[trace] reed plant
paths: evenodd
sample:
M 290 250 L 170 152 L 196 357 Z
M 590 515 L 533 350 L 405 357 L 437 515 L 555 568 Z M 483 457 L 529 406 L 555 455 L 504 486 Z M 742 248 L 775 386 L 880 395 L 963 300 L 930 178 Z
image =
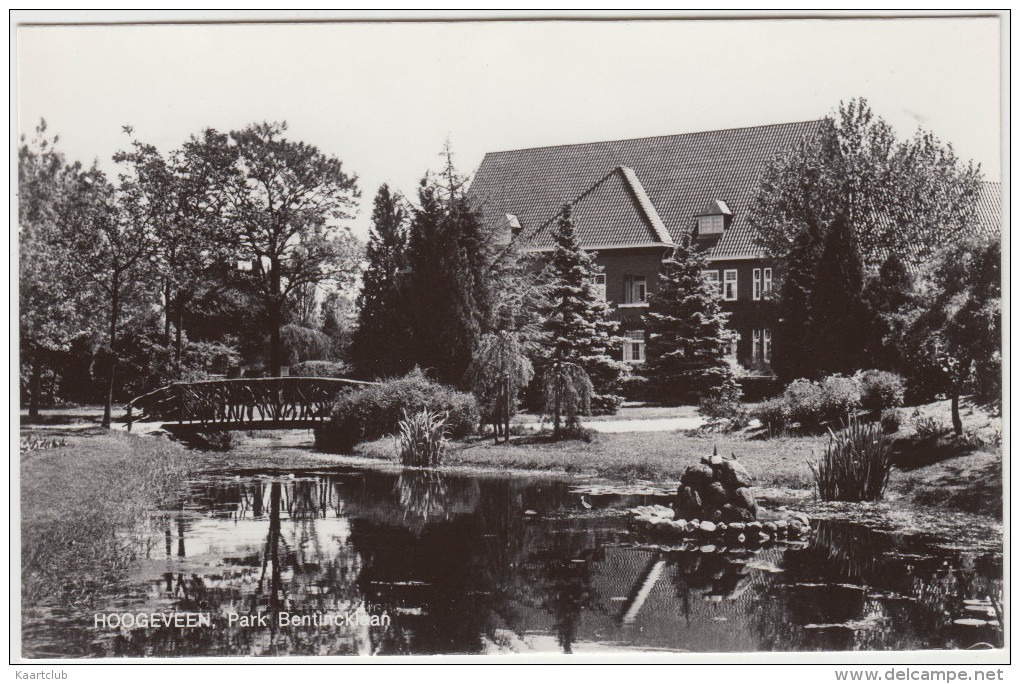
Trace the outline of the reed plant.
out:
M 823 456 L 811 466 L 818 495 L 823 501 L 873 501 L 882 497 L 889 478 L 892 462 L 891 442 L 883 433 L 878 423 L 863 423 L 855 416 L 849 416 L 839 434 L 829 429 L 829 443 Z
M 409 417 L 405 411 L 398 425 L 397 440 L 397 449 L 403 465 L 417 467 L 435 467 L 440 464 L 448 442 L 447 431 L 447 414 L 443 412 L 423 410 Z

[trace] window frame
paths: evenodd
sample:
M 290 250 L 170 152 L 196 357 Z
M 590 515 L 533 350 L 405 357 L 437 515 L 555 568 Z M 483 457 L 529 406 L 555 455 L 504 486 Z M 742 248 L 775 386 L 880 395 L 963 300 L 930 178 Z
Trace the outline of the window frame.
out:
M 763 329 L 752 329 L 752 358 L 755 363 L 763 360 L 762 354 L 763 338 Z
M 738 269 L 723 269 L 723 301 L 738 301 Z M 730 295 L 728 287 L 731 282 L 733 286 L 732 298 Z M 728 277 L 732 274 L 732 280 Z
M 723 291 L 722 288 L 722 281 L 719 269 L 706 269 L 701 271 L 702 278 L 714 286 L 714 288 L 719 296 L 722 296 Z
M 720 214 L 698 216 L 698 235 L 720 235 L 724 233 L 725 229 L 725 216 Z
M 635 364 L 644 363 L 646 359 L 646 334 L 644 330 L 631 330 L 624 333 L 624 342 L 622 352 L 622 360 L 627 363 Z M 640 337 L 635 337 L 640 334 Z
M 752 275 L 753 284 L 752 293 L 752 300 L 757 301 L 761 300 L 763 290 L 762 287 L 763 283 L 762 276 L 762 268 L 754 268 Z
M 764 299 L 769 299 L 772 294 L 772 267 L 765 267 L 763 271 L 763 281 L 762 294 Z
M 772 334 L 770 328 L 764 328 L 762 331 L 762 360 L 766 363 L 771 363 L 772 353 Z
M 648 276 L 643 274 L 629 274 L 624 276 L 623 283 L 624 289 L 623 296 L 623 300 L 620 305 L 627 307 L 644 307 L 648 306 Z M 637 296 L 639 291 L 641 295 L 640 298 Z
M 599 298 L 604 302 L 608 301 L 607 284 L 607 278 L 605 272 L 601 273 L 596 273 L 591 276 L 591 282 Z

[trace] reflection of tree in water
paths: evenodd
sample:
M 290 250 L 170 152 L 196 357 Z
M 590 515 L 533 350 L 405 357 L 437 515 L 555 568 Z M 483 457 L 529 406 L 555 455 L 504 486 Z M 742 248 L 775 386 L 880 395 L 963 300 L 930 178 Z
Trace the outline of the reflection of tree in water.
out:
M 204 575 L 167 572 L 159 588 L 162 597 L 172 599 L 174 611 L 209 611 L 220 624 L 212 629 L 153 628 L 132 630 L 114 638 L 115 655 L 170 655 L 250 653 L 272 655 L 315 653 L 357 653 L 363 634 L 333 627 L 315 627 L 307 629 L 277 628 L 278 612 L 309 613 L 346 611 L 362 602 L 352 579 L 358 572 L 357 558 L 348 546 L 335 542 L 325 546 L 316 523 L 339 512 L 339 493 L 332 482 L 313 479 L 288 481 L 256 482 L 241 487 L 221 486 L 205 493 L 204 499 L 218 514 L 243 519 L 266 519 L 267 525 L 264 545 L 236 558 L 226 558 L 223 572 Z M 242 614 L 262 612 L 271 615 L 266 629 L 227 628 L 225 615 L 228 610 Z M 178 552 L 184 552 L 184 525 L 179 526 Z M 172 548 L 168 529 L 168 557 Z
M 562 531 L 546 538 L 543 547 L 532 554 L 532 562 L 538 571 L 535 580 L 539 605 L 552 615 L 554 632 L 564 653 L 572 653 L 577 637 L 579 624 L 586 609 L 606 612 L 605 607 L 600 603 L 592 581 L 593 564 L 604 558 L 604 552 L 593 533 L 585 531 Z
M 924 541 L 837 520 L 818 520 L 810 546 L 784 552 L 782 582 L 768 589 L 755 616 L 762 648 L 848 650 L 902 650 L 924 648 L 966 648 L 980 641 L 1002 645 L 1001 628 L 963 629 L 953 621 L 967 614 L 963 600 L 1002 597 L 1001 562 L 985 556 L 934 549 Z
M 432 470 L 404 470 L 398 478 L 395 486 L 404 524 L 418 536 L 428 522 L 445 519 L 449 514 L 447 498 L 447 488 L 444 476 L 440 472 Z

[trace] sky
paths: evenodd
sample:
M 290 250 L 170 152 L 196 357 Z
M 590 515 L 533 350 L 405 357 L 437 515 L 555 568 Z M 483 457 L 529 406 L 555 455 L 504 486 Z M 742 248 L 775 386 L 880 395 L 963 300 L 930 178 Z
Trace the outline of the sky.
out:
M 923 127 L 953 145 L 959 157 L 979 162 L 988 180 L 1001 179 L 1000 24 L 997 18 L 943 18 L 929 19 L 678 20 L 674 21 L 119 25 L 107 26 L 22 26 L 17 29 L 17 128 L 29 137 L 42 116 L 68 157 L 115 170 L 111 156 L 129 142 L 121 126 L 132 125 L 136 136 L 168 152 L 205 127 L 232 130 L 257 121 L 288 121 L 288 135 L 338 157 L 361 179 L 361 211 L 351 224 L 357 234 L 367 235 L 372 197 L 383 182 L 411 196 L 425 171 L 441 168 L 440 150 L 449 138 L 458 167 L 467 174 L 476 170 L 486 151 L 648 136 L 814 119 L 834 111 L 840 101 L 862 95 L 902 138 Z

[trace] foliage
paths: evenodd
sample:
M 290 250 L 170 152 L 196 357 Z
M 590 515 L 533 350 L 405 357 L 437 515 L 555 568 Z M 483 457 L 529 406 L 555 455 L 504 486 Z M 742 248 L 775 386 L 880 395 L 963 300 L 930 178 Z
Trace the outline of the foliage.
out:
M 819 497 L 826 501 L 869 501 L 881 499 L 887 484 L 892 464 L 890 443 L 877 423 L 865 424 L 852 417 L 839 434 L 829 430 L 830 438 L 825 454 L 811 467 Z
M 699 402 L 698 413 L 708 419 L 708 427 L 725 431 L 733 431 L 742 429 L 748 425 L 750 414 L 745 404 L 737 398 L 732 398 L 732 395 L 718 394 L 705 397 Z M 734 387 L 738 397 L 740 391 L 738 387 Z
M 280 331 L 280 338 L 282 353 L 281 360 L 288 365 L 310 360 L 328 360 L 332 344 L 332 340 L 324 333 L 318 330 L 292 323 L 281 326 Z M 266 348 L 270 341 L 266 339 Z
M 297 363 L 290 367 L 290 375 L 300 377 L 345 378 L 349 376 L 349 369 L 347 365 L 341 362 L 326 361 L 320 360 L 310 360 Z
M 1001 406 L 1002 387 L 1001 308 L 1001 253 L 1000 238 L 969 239 L 946 253 L 926 275 L 918 298 L 919 306 L 904 323 L 901 346 L 907 359 L 911 384 L 927 389 L 930 393 L 945 392 L 952 400 L 953 427 L 957 435 L 962 435 L 962 424 L 959 414 L 959 397 L 966 392 L 972 392 L 979 401 L 987 401 Z
M 812 365 L 817 372 L 838 373 L 852 372 L 862 366 L 864 349 L 861 343 L 861 332 L 867 328 L 867 317 L 861 302 L 863 280 L 861 263 L 850 227 L 844 215 L 839 214 L 827 229 L 821 253 L 818 260 L 809 302 L 810 318 L 806 347 L 800 350 L 799 354 L 813 360 Z
M 576 436 L 582 433 L 580 416 L 589 414 L 594 390 L 592 383 L 586 372 L 578 365 L 570 362 L 556 361 L 545 370 L 543 386 L 545 402 L 544 410 L 545 414 L 552 417 L 555 437 Z
M 371 230 L 366 252 L 367 266 L 362 277 L 362 287 L 357 299 L 358 321 L 351 345 L 351 359 L 359 376 L 367 379 L 390 376 L 408 371 L 409 366 L 407 342 L 408 332 L 407 315 L 401 295 L 400 281 L 405 264 L 407 245 L 407 211 L 402 197 L 383 183 L 374 199 Z
M 443 412 L 422 410 L 410 417 L 405 412 L 398 425 L 397 446 L 399 457 L 404 466 L 436 468 L 440 463 L 448 442 L 446 435 L 446 416 Z
M 767 435 L 775 437 L 782 434 L 786 431 L 788 423 L 788 417 L 787 404 L 783 397 L 777 397 L 760 402 L 751 414 L 758 419 Z
M 566 379 L 568 364 L 576 365 L 583 370 L 593 388 L 590 406 L 599 412 L 614 413 L 622 402 L 619 392 L 625 365 L 613 358 L 620 348 L 623 339 L 616 336 L 618 324 L 612 320 L 609 306 L 597 294 L 591 281 L 595 271 L 593 256 L 585 252 L 578 243 L 570 205 L 564 205 L 552 234 L 556 246 L 545 270 L 546 300 L 542 310 L 543 317 L 544 353 L 540 363 L 548 387 Z
M 230 369 L 240 364 L 240 356 L 235 346 L 222 342 L 193 342 L 189 341 L 184 348 L 183 363 L 185 367 L 205 376 L 214 375 L 225 375 Z
M 782 311 L 782 315 L 777 317 L 777 323 L 773 338 L 773 354 L 772 367 L 778 378 L 784 382 L 812 375 L 816 372 L 814 356 L 803 352 L 812 348 L 811 331 L 811 309 L 810 304 L 821 243 L 820 229 L 812 219 L 808 224 L 811 228 L 796 236 L 792 247 L 786 259 L 783 276 L 780 280 L 779 296 L 776 305 Z
M 450 438 L 461 438 L 471 433 L 478 426 L 478 407 L 472 395 L 457 391 L 427 379 L 419 369 L 415 369 L 404 377 L 386 381 L 341 395 L 332 408 L 330 421 L 316 432 L 316 446 L 333 451 L 349 451 L 357 442 L 375 439 L 395 432 L 404 413 L 416 413 L 422 411 L 443 411 L 446 415 L 446 424 Z
M 691 401 L 706 400 L 716 404 L 737 401 L 739 394 L 732 369 L 725 356 L 725 348 L 732 340 L 734 334 L 727 329 L 729 315 L 721 311 L 719 292 L 701 274 L 708 264 L 703 256 L 687 238 L 676 247 L 669 259 L 664 260 L 657 291 L 649 297 L 649 311 L 645 319 L 647 339 L 646 358 L 643 373 L 649 380 L 655 398 L 661 401 Z
M 858 372 L 853 376 L 860 388 L 860 406 L 865 410 L 878 414 L 887 409 L 898 407 L 903 405 L 905 387 L 903 378 L 899 374 L 887 371 L 872 369 Z
M 896 408 L 886 408 L 881 411 L 880 418 L 880 423 L 883 433 L 887 434 L 891 434 L 896 432 L 900 429 L 902 418 L 900 410 Z
M 281 333 L 286 317 L 288 298 L 310 285 L 331 282 L 346 284 L 353 280 L 360 257 L 360 245 L 343 222 L 350 218 L 359 194 L 356 176 L 347 173 L 339 159 L 324 153 L 314 146 L 284 138 L 286 123 L 260 123 L 224 135 L 210 129 L 188 143 L 204 158 L 214 160 L 221 170 L 212 191 L 225 198 L 220 216 L 231 231 L 228 237 L 239 258 L 251 261 L 253 279 L 269 318 L 271 374 L 277 375 L 284 360 Z
M 517 335 L 507 329 L 485 335 L 480 342 L 468 371 L 471 388 L 482 412 L 483 420 L 492 421 L 499 407 L 497 406 L 501 385 L 505 377 L 509 384 L 508 390 L 511 416 L 517 412 L 521 394 L 532 380 L 534 369 Z
M 945 433 L 946 429 L 935 417 L 929 416 L 923 416 L 916 408 L 912 416 L 912 422 L 914 426 L 916 436 L 922 440 L 931 440 L 936 439 Z
M 821 384 L 802 378 L 794 381 L 785 389 L 782 396 L 786 409 L 788 419 L 790 423 L 798 423 L 802 431 L 813 431 L 818 429 L 824 419 L 822 411 L 823 399 Z
M 861 387 L 855 378 L 835 374 L 823 378 L 819 384 L 821 392 L 821 399 L 819 411 L 823 421 L 834 424 L 843 419 L 849 414 L 853 414 L 861 408 Z
M 913 276 L 902 259 L 892 253 L 881 265 L 878 271 L 867 282 L 862 295 L 862 301 L 868 316 L 864 345 L 864 351 L 869 364 L 875 368 L 893 371 L 902 371 L 904 364 L 903 357 L 897 343 L 895 332 L 902 327 L 902 321 L 916 305 L 915 285 Z
M 920 129 L 908 140 L 898 142 L 890 125 L 874 114 L 864 98 L 841 103 L 836 113 L 826 118 L 816 136 L 804 140 L 794 154 L 776 161 L 763 180 L 748 217 L 757 239 L 769 255 L 783 260 L 794 245 L 797 236 L 811 229 L 811 224 L 831 225 L 837 216 L 843 216 L 853 231 L 856 244 L 866 265 L 876 264 L 893 252 L 909 263 L 922 264 L 968 230 L 982 178 L 978 167 L 958 161 L 951 147 Z
M 446 170 L 438 177 L 425 176 L 419 187 L 417 204 L 412 210 L 407 251 L 406 309 L 410 326 L 409 342 L 412 362 L 435 373 L 440 382 L 461 386 L 473 352 L 490 319 L 492 303 L 490 271 L 491 250 L 478 213 L 471 205 L 465 191 L 465 180 L 454 171 L 451 153 L 446 148 Z

